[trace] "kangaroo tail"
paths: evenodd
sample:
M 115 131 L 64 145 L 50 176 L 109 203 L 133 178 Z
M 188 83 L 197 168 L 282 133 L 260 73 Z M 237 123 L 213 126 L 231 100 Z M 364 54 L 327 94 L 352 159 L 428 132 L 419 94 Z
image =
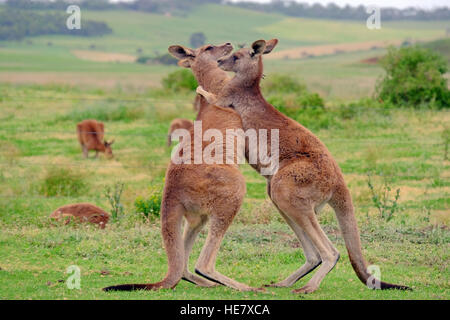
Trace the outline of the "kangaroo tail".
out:
M 354 208 L 352 202 L 350 193 L 348 189 L 344 184 L 342 187 L 338 187 L 331 199 L 329 203 L 335 211 L 350 259 L 351 264 L 356 274 L 361 281 L 370 288 L 383 290 L 387 289 L 410 290 L 412 289 L 406 286 L 387 283 L 374 278 L 367 270 L 367 263 L 364 258 L 362 253 L 359 233 L 354 213 Z
M 182 229 L 183 208 L 179 204 L 174 206 L 166 204 L 164 198 L 161 212 L 162 234 L 166 251 L 168 258 L 168 271 L 165 277 L 162 281 L 156 283 L 142 284 L 126 284 L 107 287 L 102 290 L 107 291 L 122 291 L 145 290 L 156 290 L 166 288 L 174 288 L 181 279 L 184 269 L 184 249 L 181 229 Z

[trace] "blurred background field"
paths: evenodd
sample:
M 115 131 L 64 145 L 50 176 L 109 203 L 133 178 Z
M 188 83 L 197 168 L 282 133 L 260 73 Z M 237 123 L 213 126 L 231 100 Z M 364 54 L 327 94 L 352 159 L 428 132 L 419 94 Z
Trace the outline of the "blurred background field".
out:
M 450 60 L 449 20 L 382 21 L 381 30 L 368 30 L 364 20 L 295 17 L 235 6 L 201 3 L 183 11 L 147 12 L 126 9 L 82 10 L 82 18 L 106 23 L 112 31 L 102 36 L 41 35 L 14 40 L 0 40 L 0 284 L 0 298 L 5 299 L 210 299 L 448 299 L 450 295 L 449 257 L 450 177 L 448 154 L 450 113 L 447 104 L 437 108 L 432 103 L 399 107 L 376 100 L 376 86 L 385 72 L 379 63 L 389 44 L 406 48 L 415 42 Z M 368 261 L 380 266 L 383 280 L 413 286 L 413 292 L 377 292 L 366 289 L 352 271 L 333 212 L 328 207 L 318 216 L 323 228 L 341 252 L 341 260 L 316 293 L 306 296 L 292 295 L 289 289 L 270 289 L 265 293 L 241 293 L 225 288 L 201 289 L 183 281 L 175 291 L 118 293 L 103 294 L 101 287 L 126 282 L 153 282 L 162 278 L 166 270 L 166 259 L 160 235 L 157 211 L 149 210 L 146 201 L 158 201 L 170 153 L 166 145 L 167 129 L 172 118 L 196 118 L 193 108 L 194 90 L 169 86 L 163 79 L 181 68 L 156 62 L 172 44 L 190 45 L 191 34 L 203 32 L 207 43 L 232 42 L 235 48 L 261 38 L 278 38 L 281 44 L 265 62 L 264 92 L 269 101 L 314 132 L 325 143 L 340 165 L 353 195 L 365 255 Z M 218 270 L 240 281 L 257 286 L 284 278 L 303 263 L 304 259 L 296 239 L 266 196 L 265 180 L 246 164 L 241 167 L 247 182 L 247 195 L 242 209 L 224 240 L 218 259 Z M 78 202 L 90 202 L 112 212 L 106 191 L 123 182 L 123 193 L 120 200 L 124 210 L 103 232 L 91 226 L 60 226 L 49 222 L 48 215 L 61 205 Z M 89 117 L 105 122 L 106 140 L 115 139 L 113 159 L 83 159 L 76 135 L 76 123 Z M 82 290 L 68 290 L 65 284 L 66 268 L 74 264 L 80 266 L 82 273 Z M 206 234 L 206 227 L 195 247 L 191 262 L 193 267 Z M 25 10 L 41 13 L 59 11 L 54 9 Z M 6 5 L 0 5 L 0 13 L 9 10 Z

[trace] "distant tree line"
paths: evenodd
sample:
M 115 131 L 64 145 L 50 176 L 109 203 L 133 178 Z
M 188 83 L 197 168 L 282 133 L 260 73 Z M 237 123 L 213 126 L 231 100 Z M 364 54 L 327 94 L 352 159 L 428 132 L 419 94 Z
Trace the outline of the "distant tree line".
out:
M 63 10 L 65 11 L 68 6 L 74 4 L 79 5 L 86 9 L 97 10 L 103 10 L 112 9 L 116 7 L 116 5 L 111 3 L 107 0 L 89 0 L 75 1 L 63 0 L 47 1 L 43 0 L 39 1 L 27 0 L 7 0 L 6 5 L 11 8 L 29 10 Z
M 369 15 L 366 11 L 366 7 L 362 5 L 355 7 L 348 6 L 340 7 L 333 3 L 330 3 L 325 6 L 318 3 L 312 4 L 302 3 L 290 0 L 273 0 L 268 3 L 261 3 L 242 1 L 244 2 L 232 2 L 228 1 L 226 4 L 248 9 L 266 12 L 275 12 L 290 16 L 310 18 L 333 19 L 362 20 L 366 20 Z M 450 8 L 446 7 L 438 8 L 431 10 L 424 10 L 411 7 L 403 9 L 391 8 L 381 8 L 381 18 L 383 21 L 396 20 L 446 20 L 450 19 Z
M 199 5 L 210 3 L 223 4 L 259 11 L 280 13 L 288 16 L 312 18 L 331 19 L 364 20 L 369 16 L 366 11 L 366 7 L 362 5 L 354 7 L 348 5 L 341 7 L 333 3 L 323 5 L 316 3 L 311 5 L 306 3 L 297 2 L 293 0 L 273 0 L 268 3 L 260 3 L 247 1 L 239 2 L 232 2 L 229 0 L 136 0 L 132 2 L 120 2 L 112 3 L 107 0 L 81 0 L 76 2 L 82 9 L 97 10 L 106 10 L 123 9 L 156 13 L 159 14 L 175 14 L 182 15 Z M 425 10 L 410 7 L 405 9 L 389 8 L 382 8 L 381 16 L 383 21 L 398 20 L 446 20 L 450 19 L 450 8 L 446 7 L 438 8 L 431 10 Z M 41 9 L 64 10 L 68 5 L 73 3 L 73 0 L 57 0 L 53 1 L 45 0 L 36 1 L 28 0 L 7 0 L 7 6 L 18 9 Z
M 150 12 L 160 14 L 164 14 L 168 13 L 179 14 L 186 13 L 195 6 L 208 3 L 214 3 L 218 4 L 222 2 L 222 0 L 136 0 L 132 2 L 121 2 L 113 3 L 106 0 L 82 0 L 75 3 L 83 9 L 94 10 L 105 10 L 124 9 L 138 11 Z M 7 0 L 7 6 L 18 9 L 39 10 L 51 9 L 52 10 L 65 10 L 69 4 L 73 4 L 74 1 L 66 0 L 45 1 L 45 0 L 38 1 L 28 0 Z
M 0 10 L 0 40 L 20 40 L 25 37 L 29 37 L 43 35 L 59 34 L 63 35 L 92 36 L 99 36 L 111 33 L 112 29 L 106 24 L 107 23 L 87 20 L 82 21 L 81 29 L 69 30 L 66 25 L 67 14 L 51 12 L 42 13 L 33 11 L 12 9 L 9 8 L 4 10 Z

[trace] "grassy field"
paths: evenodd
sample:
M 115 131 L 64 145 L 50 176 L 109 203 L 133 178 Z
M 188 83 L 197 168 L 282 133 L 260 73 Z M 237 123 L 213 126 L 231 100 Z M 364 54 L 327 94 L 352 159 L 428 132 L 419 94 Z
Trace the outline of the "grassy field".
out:
M 0 42 L 0 82 L 27 84 L 43 84 L 64 83 L 70 85 L 111 88 L 145 88 L 159 86 L 160 79 L 175 68 L 166 66 L 148 65 L 140 65 L 136 63 L 99 63 L 77 58 L 76 51 L 82 50 L 102 53 L 137 55 L 137 49 L 141 50 L 143 55 L 153 56 L 157 54 L 166 53 L 169 45 L 176 44 L 188 45 L 190 35 L 195 32 L 204 32 L 209 42 L 216 43 L 231 42 L 235 45 L 244 43 L 249 44 L 256 39 L 277 37 L 280 41 L 275 53 L 287 50 L 300 50 L 304 47 L 352 43 L 413 41 L 432 39 L 445 36 L 446 21 L 412 22 L 383 22 L 381 30 L 368 30 L 364 21 L 337 21 L 291 18 L 276 14 L 267 14 L 239 8 L 213 5 L 204 5 L 196 8 L 185 16 L 166 16 L 130 11 L 95 11 L 83 10 L 83 18 L 107 22 L 113 30 L 113 34 L 102 37 L 39 36 L 19 42 Z M 370 76 L 352 82 L 353 90 L 339 88 L 330 95 L 334 98 L 351 99 L 368 94 L 379 73 L 377 68 L 356 67 L 353 65 L 362 59 L 382 54 L 382 48 L 345 55 L 335 54 L 330 57 L 318 57 L 307 59 L 298 59 L 267 61 L 267 70 L 287 70 L 297 76 L 305 78 L 312 89 L 319 90 L 323 94 L 327 94 L 330 81 L 342 75 L 365 73 L 369 70 Z M 317 78 L 324 80 L 323 84 L 318 84 Z M 344 97 L 340 92 L 350 93 Z M 328 68 L 321 67 L 324 62 Z
M 194 117 L 191 102 L 194 94 L 172 95 L 156 99 L 157 91 L 141 94 L 119 91 L 91 90 L 60 86 L 21 86 L 1 85 L 0 169 L 0 225 L 1 229 L 0 274 L 1 282 L 0 297 L 11 299 L 67 298 L 204 299 L 208 298 L 291 299 L 449 299 L 449 263 L 449 162 L 443 160 L 444 148 L 441 144 L 441 132 L 450 119 L 448 112 L 424 110 L 363 111 L 350 119 L 339 118 L 340 125 L 315 131 L 330 149 L 343 169 L 355 202 L 365 255 L 370 262 L 380 266 L 383 280 L 411 285 L 415 290 L 411 292 L 374 292 L 361 285 L 351 269 L 332 211 L 326 208 L 319 218 L 326 231 L 342 253 L 341 261 L 325 280 L 319 291 L 313 295 L 299 296 L 291 294 L 289 289 L 270 289 L 265 293 L 240 293 L 226 288 L 200 289 L 183 282 L 175 290 L 147 293 L 103 293 L 100 289 L 104 286 L 118 283 L 159 280 L 166 272 L 166 260 L 157 219 L 148 221 L 134 211 L 134 200 L 139 196 L 149 197 L 151 185 L 161 186 L 170 151 L 165 146 L 165 133 L 171 118 L 177 116 Z M 300 266 L 304 259 L 296 239 L 266 197 L 264 180 L 249 167 L 243 166 L 248 190 L 244 205 L 225 239 L 219 255 L 218 268 L 223 273 L 255 286 L 281 279 Z M 56 226 L 49 222 L 48 215 L 59 206 L 68 203 L 87 201 L 110 209 L 102 190 L 118 181 L 126 183 L 122 199 L 126 213 L 102 232 L 91 226 Z M 75 134 L 75 121 L 92 116 L 106 120 L 106 137 L 116 139 L 114 160 L 98 159 L 83 160 Z M 47 196 L 41 191 L 45 178 L 56 168 L 66 168 L 82 178 L 83 194 Z M 372 202 L 366 172 L 372 172 L 375 188 L 381 191 L 385 176 L 393 190 L 400 188 L 399 210 L 389 222 L 381 218 Z M 65 269 L 74 263 L 82 269 L 82 290 L 70 290 L 57 280 L 66 280 Z M 201 241 L 194 247 L 192 266 L 205 236 L 202 232 Z M 121 106 L 127 106 L 127 113 L 117 113 Z M 339 117 L 339 109 L 328 110 Z
M 280 38 L 279 50 L 297 49 L 306 46 L 341 44 L 374 41 L 431 39 L 441 36 L 449 22 L 384 22 L 380 31 L 367 31 L 365 23 L 287 18 L 283 16 L 210 5 L 198 8 L 183 18 L 122 11 L 83 12 L 84 17 L 108 22 L 114 33 L 102 38 L 44 36 L 17 42 L 0 42 L 0 299 L 450 299 L 450 213 L 450 161 L 444 159 L 445 149 L 443 133 L 450 122 L 450 112 L 443 110 L 346 107 L 341 104 L 373 95 L 375 83 L 383 72 L 379 65 L 363 63 L 365 59 L 383 56 L 383 48 L 300 59 L 277 59 L 265 61 L 266 80 L 276 73 L 290 75 L 305 82 L 309 90 L 319 93 L 326 101 L 325 113 L 317 118 L 300 119 L 327 145 L 341 167 L 353 197 L 365 257 L 370 263 L 380 266 L 382 280 L 412 286 L 414 292 L 372 291 L 360 283 L 352 269 L 333 212 L 327 206 L 319 216 L 321 225 L 340 251 L 341 260 L 313 295 L 294 295 L 290 291 L 305 284 L 311 274 L 291 288 L 269 289 L 264 293 L 239 292 L 223 287 L 203 289 L 182 281 L 175 289 L 155 292 L 103 293 L 100 288 L 113 284 L 158 281 L 164 276 L 167 267 L 158 218 L 147 219 L 137 212 L 134 203 L 137 197 L 149 197 L 155 188 L 161 188 L 171 151 L 165 146 L 169 122 L 176 117 L 195 118 L 193 108 L 194 92 L 170 93 L 161 89 L 161 78 L 178 67 L 82 60 L 73 54 L 74 50 L 133 55 L 139 47 L 145 54 L 165 53 L 169 45 L 177 43 L 187 44 L 190 33 L 203 31 L 211 42 L 248 43 L 259 38 Z M 226 236 L 218 256 L 217 269 L 226 275 L 253 286 L 258 286 L 283 279 L 300 266 L 305 260 L 298 242 L 267 197 L 265 180 L 246 164 L 240 167 L 246 178 L 247 194 L 242 208 Z M 87 225 L 60 225 L 50 222 L 48 217 L 53 210 L 68 203 L 89 202 L 111 211 L 104 190 L 122 181 L 125 187 L 121 200 L 125 212 L 103 230 Z M 114 159 L 83 159 L 75 130 L 76 122 L 93 117 L 105 123 L 107 140 L 114 139 Z M 376 194 L 381 195 L 390 187 L 389 200 L 399 188 L 398 209 L 389 221 L 376 208 L 368 181 L 368 173 Z M 69 290 L 64 282 L 70 277 L 65 271 L 71 264 L 81 267 L 81 290 Z M 206 236 L 206 227 L 194 248 L 190 264 L 192 270 Z M 61 188 L 61 184 L 74 186 L 71 192 Z

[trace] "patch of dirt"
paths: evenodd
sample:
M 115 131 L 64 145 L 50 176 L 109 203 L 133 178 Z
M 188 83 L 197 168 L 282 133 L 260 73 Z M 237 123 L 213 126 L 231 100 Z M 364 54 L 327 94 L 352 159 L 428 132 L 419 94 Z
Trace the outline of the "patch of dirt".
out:
M 80 59 L 97 62 L 119 62 L 132 63 L 136 61 L 137 57 L 133 55 L 119 53 L 115 53 L 95 51 L 78 50 L 74 50 L 70 52 Z
M 373 49 L 384 48 L 390 45 L 400 45 L 403 41 L 398 40 L 394 41 L 374 41 L 366 42 L 346 43 L 325 45 L 311 46 L 300 47 L 279 51 L 273 52 L 264 59 L 299 59 L 311 57 L 351 52 L 373 50 Z
M 440 228 L 444 230 L 449 230 L 450 220 L 450 215 L 448 211 L 449 210 L 434 210 L 436 211 L 432 211 L 431 216 L 430 218 L 432 223 L 436 225 L 440 225 Z
M 141 89 L 145 89 L 149 87 L 155 87 L 160 86 L 160 81 L 159 77 L 151 74 L 112 74 L 72 72 L 0 72 L 0 82 L 4 83 L 25 84 L 56 84 L 79 85 L 87 87 L 102 88 L 114 88 L 124 86 Z
M 373 65 L 378 64 L 378 63 L 380 59 L 380 57 L 373 57 L 371 58 L 365 59 L 360 61 L 361 63 Z
M 432 225 L 421 229 L 420 231 L 423 232 L 429 232 L 434 230 L 435 229 L 440 229 L 446 231 L 450 230 L 450 228 L 448 226 L 444 225 Z

